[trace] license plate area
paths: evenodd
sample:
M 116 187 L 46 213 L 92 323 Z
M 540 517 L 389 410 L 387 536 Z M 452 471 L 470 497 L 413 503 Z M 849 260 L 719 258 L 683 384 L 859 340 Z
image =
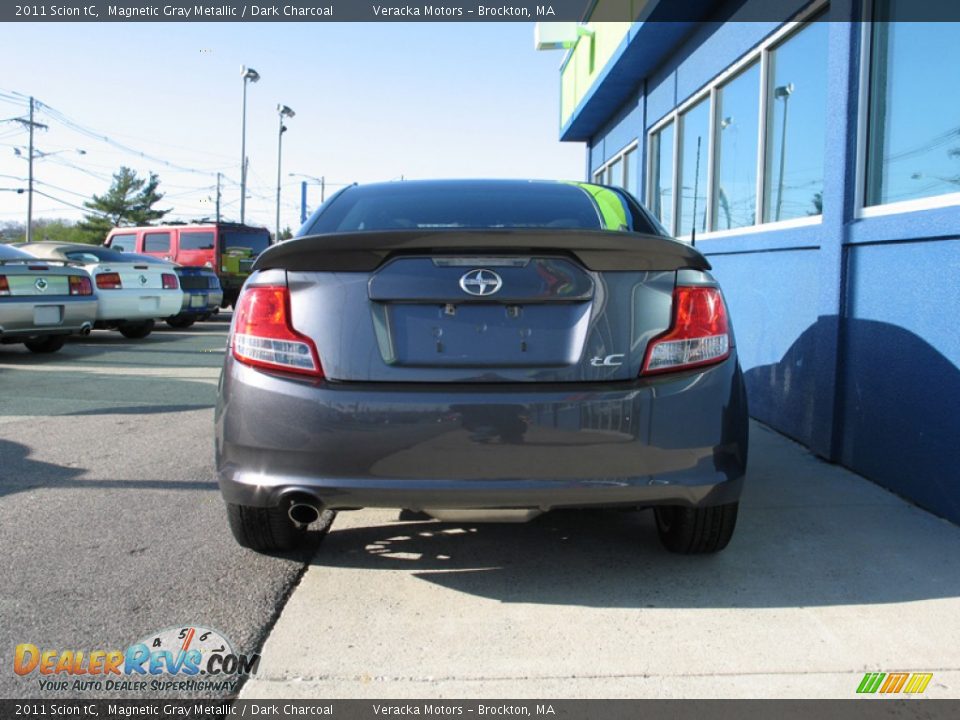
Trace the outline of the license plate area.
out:
M 141 296 L 139 299 L 139 312 L 154 312 L 159 310 L 159 297 L 155 296 Z
M 43 326 L 58 325 L 62 323 L 63 319 L 63 305 L 42 305 L 34 308 L 34 324 L 38 326 Z
M 554 303 L 545 304 L 462 303 L 456 304 L 378 303 L 375 312 L 378 328 L 378 339 L 385 361 L 390 365 L 415 367 L 470 367 L 474 368 L 557 367 L 573 365 L 579 362 L 588 327 L 590 302 Z
M 190 308 L 201 308 L 206 306 L 207 302 L 205 296 L 201 294 L 193 294 L 190 299 Z

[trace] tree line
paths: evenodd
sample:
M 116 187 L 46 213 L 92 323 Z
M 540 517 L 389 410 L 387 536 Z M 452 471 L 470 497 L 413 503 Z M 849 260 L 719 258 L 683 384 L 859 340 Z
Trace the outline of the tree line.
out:
M 38 219 L 33 222 L 33 239 L 38 240 L 50 240 L 60 242 L 77 242 L 91 244 L 101 244 L 110 230 L 115 227 L 126 226 L 149 225 L 161 220 L 172 210 L 156 208 L 165 195 L 158 190 L 160 179 L 153 171 L 145 178 L 139 177 L 135 171 L 124 166 L 114 174 L 109 189 L 102 195 L 95 194 L 82 204 L 90 211 L 78 223 L 60 219 Z M 25 223 L 7 222 L 0 225 L 0 241 L 5 242 L 24 242 L 26 234 Z

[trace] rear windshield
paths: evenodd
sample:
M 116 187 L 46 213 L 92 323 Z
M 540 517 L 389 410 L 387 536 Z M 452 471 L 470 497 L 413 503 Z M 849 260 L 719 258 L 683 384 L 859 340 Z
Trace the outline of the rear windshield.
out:
M 82 250 L 76 249 L 64 249 L 63 254 L 68 259 L 86 263 L 111 262 L 130 262 L 130 255 L 104 247 L 91 245 L 90 247 Z
M 5 244 L 0 244 L 0 260 L 12 260 L 27 259 L 34 260 L 36 258 L 28 253 Z
M 464 184 L 400 183 L 350 188 L 327 206 L 310 229 L 311 233 L 382 230 L 465 228 L 558 228 L 601 229 L 601 218 L 595 205 L 587 193 L 572 185 L 542 185 L 518 183 Z
M 269 234 L 265 232 L 228 231 L 222 231 L 224 251 L 247 249 L 251 251 L 253 255 L 258 255 L 269 247 Z

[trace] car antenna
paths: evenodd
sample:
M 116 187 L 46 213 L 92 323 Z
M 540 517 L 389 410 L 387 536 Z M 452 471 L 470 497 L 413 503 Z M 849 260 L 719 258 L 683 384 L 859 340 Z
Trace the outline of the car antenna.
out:
M 699 172 L 702 136 L 698 135 L 697 142 L 697 148 L 695 174 L 693 192 L 693 207 L 691 233 L 691 247 L 695 247 L 696 239 L 696 220 L 697 200 Z

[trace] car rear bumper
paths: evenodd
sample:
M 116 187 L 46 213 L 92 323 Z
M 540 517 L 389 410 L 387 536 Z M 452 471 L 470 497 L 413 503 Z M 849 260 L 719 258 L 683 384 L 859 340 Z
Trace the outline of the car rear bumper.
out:
M 212 312 L 220 307 L 223 299 L 223 292 L 219 290 L 212 291 L 208 290 L 185 290 L 183 299 L 179 314 L 188 316 L 193 315 L 203 315 Z
M 0 305 L 0 338 L 6 339 L 53 334 L 67 334 L 91 328 L 97 313 L 97 299 L 92 296 L 53 296 L 41 299 L 36 296 L 22 297 L 4 297 Z M 39 307 L 48 308 L 53 307 L 58 309 L 59 321 L 54 323 L 51 318 L 39 316 L 35 310 Z
M 97 320 L 102 323 L 126 321 L 139 321 L 167 317 L 179 313 L 183 300 L 183 293 L 179 290 L 121 290 L 101 290 L 98 294 Z
M 440 508 L 539 508 L 672 504 L 717 505 L 738 499 L 747 456 L 747 409 L 741 373 L 734 356 L 713 368 L 625 383 L 424 385 L 313 382 L 286 378 L 254 370 L 227 357 L 216 416 L 216 461 L 222 494 L 227 502 L 264 507 L 280 504 L 288 496 L 301 493 L 332 509 L 365 507 Z

